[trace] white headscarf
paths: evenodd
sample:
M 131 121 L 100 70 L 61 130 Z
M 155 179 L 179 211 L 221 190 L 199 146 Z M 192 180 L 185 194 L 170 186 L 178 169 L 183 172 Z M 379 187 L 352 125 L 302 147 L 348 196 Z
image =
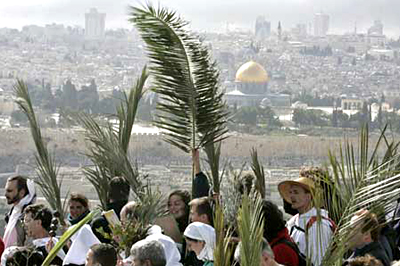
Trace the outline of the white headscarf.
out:
M 86 224 L 75 233 L 71 238 L 72 244 L 64 260 L 63 261 L 63 265 L 70 264 L 75 264 L 80 265 L 85 264 L 86 255 L 92 245 L 101 243 L 91 230 L 90 226 Z M 75 226 L 77 225 L 72 225 Z
M 35 201 L 36 195 L 35 190 L 34 181 L 30 179 L 27 179 L 27 182 L 28 194 L 18 202 L 18 204 L 14 206 L 8 222 L 6 226 L 4 235 L 3 240 L 6 248 L 8 247 L 17 245 L 17 232 L 15 227 L 21 214 L 23 208 L 30 203 L 34 203 Z
M 205 246 L 197 256 L 198 259 L 204 261 L 213 261 L 213 254 L 215 246 L 216 239 L 215 230 L 212 226 L 199 222 L 194 222 L 190 224 L 187 227 L 184 232 L 184 236 L 188 237 L 189 238 L 205 242 Z
M 170 237 L 163 234 L 162 235 L 162 230 L 160 226 L 154 225 L 149 229 L 148 235 L 145 239 L 149 241 L 151 240 L 155 240 L 161 243 L 163 246 L 165 252 L 166 258 L 166 266 L 183 266 L 180 262 L 181 258 L 179 251 L 175 243 Z

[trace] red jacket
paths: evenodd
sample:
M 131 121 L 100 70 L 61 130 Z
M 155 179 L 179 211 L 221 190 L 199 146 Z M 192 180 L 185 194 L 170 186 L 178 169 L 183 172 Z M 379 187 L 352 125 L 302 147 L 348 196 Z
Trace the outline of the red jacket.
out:
M 284 243 L 279 243 L 275 245 L 273 244 L 275 243 L 279 240 L 283 238 L 287 239 L 289 241 L 294 243 L 290 236 L 287 228 L 283 228 L 278 234 L 276 238 L 269 242 L 270 245 L 274 254 L 276 262 L 283 265 L 288 266 L 299 266 L 299 260 L 297 252 L 292 248 L 286 244 Z
M 5 246 L 3 241 L 1 237 L 0 238 L 0 258 L 3 252 L 4 252 Z

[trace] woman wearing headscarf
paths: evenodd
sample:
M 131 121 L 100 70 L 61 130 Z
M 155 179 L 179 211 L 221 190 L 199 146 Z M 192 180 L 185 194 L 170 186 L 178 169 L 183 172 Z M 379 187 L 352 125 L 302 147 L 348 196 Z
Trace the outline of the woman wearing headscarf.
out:
M 196 255 L 199 260 L 204 261 L 204 266 L 213 266 L 213 254 L 216 240 L 215 229 L 209 225 L 199 222 L 196 222 L 189 224 L 184 233 L 187 245 L 189 249 L 195 251 Z

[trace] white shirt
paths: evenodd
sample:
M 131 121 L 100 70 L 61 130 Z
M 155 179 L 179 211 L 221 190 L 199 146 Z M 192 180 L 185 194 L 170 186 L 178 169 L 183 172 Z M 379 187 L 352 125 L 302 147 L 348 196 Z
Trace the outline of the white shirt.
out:
M 308 230 L 308 249 L 307 251 L 306 233 L 298 229 L 292 227 L 296 226 L 301 228 L 305 231 L 307 223 L 312 216 L 317 216 L 317 212 L 316 208 L 312 208 L 311 210 L 306 213 L 299 215 L 295 215 L 288 221 L 287 226 L 293 240 L 298 245 L 299 249 L 307 258 L 311 258 L 311 262 L 312 262 L 314 266 L 320 266 L 326 250 L 328 247 L 332 236 L 332 232 L 331 225 L 329 221 L 325 219 L 321 219 L 321 221 L 314 222 Z M 327 211 L 323 209 L 320 210 L 320 215 L 327 218 L 329 217 Z
M 51 237 L 44 237 L 46 238 L 34 239 L 32 242 L 35 247 L 39 247 L 46 246 L 46 245 L 52 238 L 53 245 L 56 245 L 58 241 L 59 240 L 55 237 L 49 238 Z M 64 253 L 63 249 L 60 249 L 57 254 L 57 255 L 62 261 L 65 257 L 65 251 Z

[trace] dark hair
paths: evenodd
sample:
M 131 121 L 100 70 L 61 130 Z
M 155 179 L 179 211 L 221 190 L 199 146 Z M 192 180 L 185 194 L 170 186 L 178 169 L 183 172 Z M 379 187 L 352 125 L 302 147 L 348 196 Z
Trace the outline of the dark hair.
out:
M 181 197 L 181 198 L 184 202 L 186 206 L 189 206 L 189 203 L 191 199 L 191 197 L 189 192 L 185 190 L 175 190 L 169 194 L 168 200 L 168 202 L 173 195 L 177 196 Z
M 25 191 L 24 197 L 25 196 L 29 194 L 29 191 L 27 185 L 27 177 L 20 175 L 15 175 L 10 177 L 9 177 L 7 181 L 17 181 L 17 188 L 18 192 L 22 190 L 23 188 Z
M 262 212 L 264 217 L 264 221 L 266 221 L 264 224 L 264 236 L 267 240 L 269 242 L 273 240 L 278 234 L 281 230 L 285 228 L 285 222 L 283 218 L 283 213 L 279 210 L 278 206 L 271 202 L 272 201 L 264 200 L 263 203 Z
M 129 197 L 130 190 L 130 186 L 129 182 L 123 177 L 121 176 L 117 176 L 112 178 L 109 182 L 109 190 L 108 194 L 109 200 L 118 201 L 128 201 Z
M 93 264 L 98 263 L 102 266 L 115 266 L 117 263 L 117 254 L 116 250 L 112 245 L 103 243 L 99 243 L 101 244 L 96 244 L 91 247 L 90 249 L 92 250 L 93 254 Z
M 190 207 L 189 209 L 189 204 L 191 200 L 191 197 L 189 192 L 185 190 L 176 190 L 169 194 L 168 201 L 168 207 L 169 205 L 169 201 L 172 196 L 178 196 L 182 199 L 185 204 L 185 216 L 189 215 Z
M 249 173 L 248 173 L 241 177 L 237 186 L 238 186 L 238 190 L 241 195 L 245 194 L 245 193 L 249 194 L 251 192 L 255 182 L 255 178 L 253 174 Z
M 89 202 L 87 198 L 82 194 L 78 193 L 71 193 L 70 196 L 70 198 L 68 202 L 71 203 L 71 201 L 75 201 L 80 203 L 84 208 L 88 209 L 89 207 Z
M 197 198 L 192 200 L 189 204 L 189 206 L 195 207 L 198 214 L 201 215 L 205 214 L 207 217 L 211 225 L 213 226 L 213 216 L 212 200 L 208 197 L 200 197 L 202 198 Z
M 189 203 L 191 199 L 190 193 L 188 191 L 184 190 L 176 190 L 169 194 L 168 199 L 168 208 L 169 206 L 169 202 L 171 197 L 174 196 L 179 196 L 183 201 L 185 205 L 185 215 L 181 218 L 176 220 L 178 224 L 179 230 L 183 233 L 188 224 L 189 220 L 189 216 L 190 210 Z
M 195 239 L 185 236 L 185 239 L 192 242 L 204 242 L 206 241 Z
M 16 251 L 14 251 L 12 255 L 7 258 L 6 262 L 6 266 L 41 266 L 44 260 L 44 257 L 41 252 L 37 251 L 37 250 L 25 247 L 18 247 Z
M 40 220 L 42 226 L 46 231 L 50 231 L 51 222 L 52 218 L 53 218 L 52 213 L 49 208 L 46 207 L 42 204 L 35 204 L 27 206 L 24 212 L 26 214 L 30 213 L 34 221 L 35 220 Z

